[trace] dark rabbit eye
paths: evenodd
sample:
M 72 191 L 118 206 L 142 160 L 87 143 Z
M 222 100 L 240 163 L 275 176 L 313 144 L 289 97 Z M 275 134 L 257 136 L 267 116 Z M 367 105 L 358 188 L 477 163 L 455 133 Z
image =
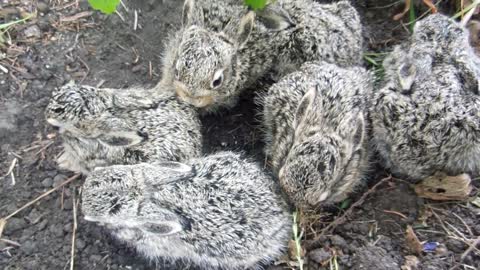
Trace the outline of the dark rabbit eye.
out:
M 53 109 L 53 112 L 57 113 L 61 113 L 65 111 L 64 110 L 63 108 L 57 108 Z
M 223 81 L 223 70 L 218 70 L 214 75 L 211 87 L 214 89 L 220 87 Z

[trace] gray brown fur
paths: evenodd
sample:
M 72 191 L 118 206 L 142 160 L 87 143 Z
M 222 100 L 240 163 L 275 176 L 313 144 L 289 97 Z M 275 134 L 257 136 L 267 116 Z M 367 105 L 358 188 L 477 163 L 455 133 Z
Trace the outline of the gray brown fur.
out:
M 374 94 L 371 110 L 374 137 L 374 141 L 383 163 L 394 175 L 414 180 L 422 179 L 438 171 L 453 175 L 464 173 L 472 173 L 477 175 L 480 168 L 480 102 L 479 91 L 480 69 L 480 58 L 476 56 L 468 41 L 469 34 L 466 29 L 444 15 L 432 15 L 417 23 L 410 41 L 401 46 L 397 46 L 384 62 L 386 73 L 385 86 Z
M 276 1 L 263 11 L 255 16 L 252 12 L 248 13 L 241 1 L 186 0 L 184 11 L 184 27 L 172 36 L 167 46 L 163 62 L 163 75 L 162 84 L 173 85 L 180 98 L 207 111 L 213 111 L 219 107 L 230 107 L 234 105 L 241 92 L 269 73 L 280 76 L 298 68 L 304 61 L 319 60 L 334 62 L 344 67 L 361 62 L 362 42 L 360 18 L 354 8 L 346 1 L 330 4 L 320 4 L 310 0 Z M 215 88 L 213 82 L 220 77 L 219 73 L 223 75 L 220 85 Z
M 97 222 L 107 226 L 117 238 L 136 248 L 141 255 L 154 260 L 159 258 L 188 261 L 198 265 L 203 269 L 242 269 L 258 267 L 261 262 L 268 262 L 279 257 L 285 249 L 291 234 L 291 218 L 285 201 L 277 191 L 274 180 L 256 164 L 243 159 L 237 154 L 230 152 L 222 152 L 210 156 L 194 159 L 185 164 L 174 162 L 166 162 L 153 164 L 119 165 L 98 169 L 91 173 L 86 180 L 82 195 L 82 210 L 86 220 Z
M 279 175 L 281 185 L 294 203 L 301 207 L 313 207 L 321 204 L 341 201 L 360 182 L 368 164 L 368 157 L 366 132 L 367 98 L 371 90 L 372 76 L 361 67 L 343 68 L 323 62 L 311 63 L 303 64 L 299 71 L 291 73 L 270 88 L 268 92 L 260 101 L 263 105 L 263 121 L 266 137 L 266 153 L 275 173 Z
M 135 88 L 122 90 L 108 89 L 102 89 L 69 83 L 53 93 L 51 100 L 46 109 L 46 118 L 49 123 L 59 128 L 60 133 L 63 140 L 64 152 L 58 159 L 59 167 L 66 169 L 86 173 L 98 166 L 106 166 L 114 164 L 131 164 L 150 161 L 183 161 L 200 155 L 202 144 L 198 114 L 193 106 L 178 101 L 174 95 L 170 93 L 157 94 L 153 95 L 149 90 Z

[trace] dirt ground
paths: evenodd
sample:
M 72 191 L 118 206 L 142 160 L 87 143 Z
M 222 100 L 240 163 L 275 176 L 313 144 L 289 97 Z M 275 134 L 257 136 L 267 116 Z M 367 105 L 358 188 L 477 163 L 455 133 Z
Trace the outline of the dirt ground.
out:
M 87 84 L 122 88 L 134 85 L 153 86 L 160 78 L 160 60 L 166 34 L 179 26 L 182 0 L 136 0 L 124 1 L 127 8 L 119 7 L 119 15 L 106 16 L 90 10 L 86 1 L 64 0 L 0 0 L 0 23 L 16 20 L 22 13 L 38 11 L 36 17 L 11 29 L 5 37 L 7 42 L 0 52 L 0 167 L 0 192 L 0 217 L 5 217 L 36 197 L 65 181 L 73 173 L 57 170 L 54 160 L 61 151 L 60 140 L 44 120 L 43 112 L 53 89 L 71 80 Z M 385 179 L 375 190 L 370 188 L 389 174 L 373 164 L 372 174 L 362 189 L 352 195 L 351 202 L 360 201 L 342 223 L 339 219 L 344 213 L 340 206 L 303 215 L 305 259 L 309 269 L 480 269 L 480 252 L 473 242 L 480 239 L 480 205 L 474 201 L 477 191 L 469 202 L 435 202 L 418 198 L 408 184 L 399 179 Z M 65 269 L 70 268 L 74 215 L 77 211 L 75 239 L 75 269 L 186 269 L 188 265 L 170 265 L 164 262 L 149 262 L 138 257 L 132 249 L 114 241 L 104 230 L 83 220 L 78 201 L 82 180 L 76 180 L 9 219 L 0 242 L 0 269 Z M 205 152 L 213 152 L 224 149 L 243 151 L 263 163 L 261 135 L 252 93 L 247 94 L 233 110 L 217 115 L 204 117 Z M 360 0 L 354 1 L 364 20 L 367 51 L 382 52 L 408 37 L 408 27 L 390 19 L 403 5 L 392 0 Z M 408 247 L 405 235 L 406 226 L 411 224 L 420 241 L 428 243 L 420 254 L 415 254 Z M 295 261 L 285 256 L 274 268 L 295 268 Z M 418 268 L 409 268 L 405 265 L 418 259 Z M 135 12 L 138 16 L 138 23 L 134 31 Z M 445 5 L 445 11 L 452 12 L 449 6 Z M 335 219 L 338 225 L 329 225 Z

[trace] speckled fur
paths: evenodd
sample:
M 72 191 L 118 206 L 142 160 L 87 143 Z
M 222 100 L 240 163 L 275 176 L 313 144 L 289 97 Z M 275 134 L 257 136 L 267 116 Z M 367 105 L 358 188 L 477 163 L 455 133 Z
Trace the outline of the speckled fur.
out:
M 82 195 L 82 210 L 86 220 L 98 222 L 108 227 L 117 238 L 135 247 L 142 256 L 155 260 L 161 257 L 165 259 L 190 261 L 204 269 L 238 269 L 255 268 L 266 262 L 278 258 L 286 248 L 291 232 L 291 217 L 284 199 L 280 195 L 273 179 L 256 164 L 242 158 L 237 154 L 230 152 L 222 152 L 206 157 L 194 159 L 185 164 L 173 162 L 158 163 L 154 164 L 118 165 L 96 170 L 86 179 Z
M 303 65 L 299 71 L 291 73 L 270 88 L 267 94 L 258 100 L 263 104 L 263 121 L 266 138 L 266 153 L 275 173 L 279 175 L 281 185 L 296 205 L 302 207 L 312 207 L 322 204 L 340 201 L 360 182 L 368 164 L 368 157 L 366 131 L 367 97 L 371 90 L 372 75 L 361 68 L 343 68 L 323 62 L 311 62 Z
M 86 174 L 98 166 L 106 166 L 114 164 L 133 164 L 141 162 L 162 160 L 167 161 L 183 161 L 200 155 L 202 143 L 198 114 L 193 106 L 180 102 L 171 93 L 153 94 L 148 90 L 136 88 L 122 90 L 108 89 L 98 89 L 94 87 L 69 83 L 54 93 L 46 110 L 46 118 L 49 123 L 58 127 L 63 140 L 64 152 L 58 159 L 59 166 L 65 169 L 82 172 Z
M 410 41 L 394 50 L 385 61 L 386 79 L 385 86 L 374 95 L 371 110 L 374 138 L 377 149 L 381 156 L 383 164 L 397 176 L 414 180 L 420 180 L 438 171 L 442 171 L 451 175 L 466 173 L 477 175 L 480 167 L 480 99 L 479 95 L 480 59 L 476 56 L 468 42 L 468 32 L 457 23 L 442 14 L 432 15 L 417 23 Z
M 310 60 L 324 60 L 347 66 L 360 63 L 362 52 L 361 26 L 359 16 L 352 6 L 346 1 L 330 4 L 321 4 L 308 0 L 285 1 L 279 0 L 273 3 L 270 8 L 258 14 L 256 20 L 253 13 L 248 13 L 241 1 L 186 0 L 186 6 L 193 5 L 193 7 L 185 9 L 184 16 L 187 16 L 184 27 L 173 35 L 167 45 L 163 63 L 163 75 L 162 84 L 173 84 L 180 98 L 208 112 L 214 111 L 220 107 L 231 107 L 235 104 L 241 92 L 263 77 L 270 73 L 277 77 L 295 70 L 304 62 Z M 213 80 L 219 71 L 223 71 L 223 83 L 218 87 L 212 87 Z

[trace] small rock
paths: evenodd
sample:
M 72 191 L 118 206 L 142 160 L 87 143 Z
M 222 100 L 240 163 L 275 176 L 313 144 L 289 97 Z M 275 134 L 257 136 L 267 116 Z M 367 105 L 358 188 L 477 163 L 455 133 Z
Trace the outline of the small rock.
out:
M 21 244 L 21 249 L 25 254 L 30 255 L 36 252 L 36 245 L 35 241 L 34 241 L 29 240 Z
M 86 245 L 85 241 L 84 241 L 81 239 L 77 239 L 76 242 L 76 246 L 77 250 L 81 251 L 82 250 L 86 247 Z
M 50 177 L 45 178 L 44 181 L 43 179 L 41 183 L 43 187 L 47 188 L 52 187 L 53 181 L 54 180 Z
M 344 238 L 338 235 L 335 235 L 331 237 L 330 240 L 333 246 L 340 248 L 343 250 L 344 250 L 348 249 L 348 245 Z
M 139 72 L 142 68 L 142 65 L 141 64 L 137 64 L 139 65 L 135 65 L 132 69 L 132 72 L 137 73 L 135 72 Z
M 64 210 L 72 210 L 73 208 L 73 204 L 72 200 L 68 199 L 70 200 L 65 200 L 64 203 Z
M 48 224 L 48 219 L 45 219 L 37 225 L 37 230 L 40 231 L 44 230 Z
M 454 252 L 455 253 L 463 253 L 465 250 L 466 246 L 462 241 L 454 239 L 448 239 L 446 243 L 446 246 L 449 250 Z
M 33 209 L 26 218 L 31 224 L 34 224 L 40 221 L 42 214 L 40 213 L 35 209 Z
M 54 187 L 58 186 L 64 182 L 67 178 L 68 177 L 62 174 L 58 174 L 54 177 L 53 181 L 53 185 Z
M 19 230 L 25 228 L 27 225 L 26 221 L 22 218 L 10 218 L 7 222 L 7 223 L 4 230 L 4 234 L 6 235 L 10 235 L 14 232 Z
M 90 261 L 97 262 L 101 261 L 102 257 L 99 255 L 91 255 L 90 257 Z
M 41 32 L 40 28 L 36 25 L 32 25 L 30 26 L 24 30 L 24 33 L 26 37 L 31 38 L 29 37 L 41 38 L 42 35 Z
M 39 1 L 37 4 L 37 10 L 43 13 L 47 13 L 49 11 L 49 7 L 48 4 Z
M 322 264 L 326 261 L 330 259 L 332 257 L 331 253 L 321 248 L 313 250 L 312 250 L 308 255 L 310 259 L 317 263 Z
M 72 232 L 72 228 L 73 230 L 72 225 L 73 227 L 72 223 L 67 223 L 69 224 L 64 225 L 63 231 L 64 229 L 64 231 L 69 233 Z

